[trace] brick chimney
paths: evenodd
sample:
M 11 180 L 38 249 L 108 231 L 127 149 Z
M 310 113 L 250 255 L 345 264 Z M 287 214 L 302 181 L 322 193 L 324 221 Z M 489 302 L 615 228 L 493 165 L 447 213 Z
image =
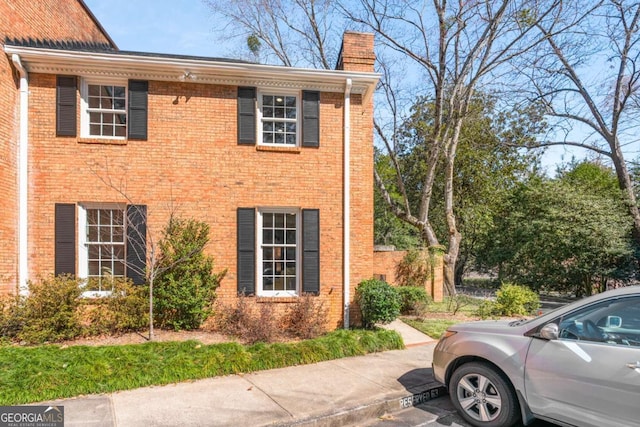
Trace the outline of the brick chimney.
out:
M 336 70 L 374 72 L 375 53 L 374 52 L 374 36 L 370 33 L 365 33 L 348 31 L 343 34 L 343 42 L 336 67 Z

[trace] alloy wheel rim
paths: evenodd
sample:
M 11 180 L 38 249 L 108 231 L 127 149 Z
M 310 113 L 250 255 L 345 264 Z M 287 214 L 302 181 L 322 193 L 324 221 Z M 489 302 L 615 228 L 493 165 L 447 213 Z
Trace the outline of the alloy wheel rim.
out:
M 456 392 L 458 401 L 465 413 L 475 420 L 485 422 L 495 420 L 500 414 L 502 406 L 501 396 L 496 387 L 487 377 L 479 374 L 466 374 L 458 383 Z

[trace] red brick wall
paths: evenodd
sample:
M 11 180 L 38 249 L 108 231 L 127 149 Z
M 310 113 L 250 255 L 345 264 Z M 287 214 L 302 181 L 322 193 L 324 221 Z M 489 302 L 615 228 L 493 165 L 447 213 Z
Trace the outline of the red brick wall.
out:
M 376 278 L 383 276 L 385 281 L 390 284 L 396 286 L 398 285 L 396 278 L 396 269 L 398 265 L 406 255 L 407 251 L 375 251 L 373 254 L 373 277 Z M 437 254 L 433 259 L 434 263 L 433 268 L 433 276 L 425 284 L 425 291 L 437 302 L 442 302 L 444 295 L 444 274 L 442 256 Z
M 134 203 L 148 205 L 150 237 L 155 243 L 173 208 L 180 215 L 206 221 L 211 227 L 211 242 L 206 250 L 215 257 L 216 270 L 229 269 L 217 294 L 222 301 L 233 301 L 236 297 L 236 211 L 237 207 L 284 206 L 320 209 L 321 296 L 330 306 L 331 327 L 337 327 L 342 321 L 343 147 L 343 93 L 321 93 L 321 124 L 320 147 L 291 152 L 237 145 L 236 87 L 186 83 L 149 82 L 149 132 L 147 141 L 129 141 L 125 144 L 86 143 L 77 137 L 55 137 L 55 75 L 31 74 L 30 131 L 31 150 L 30 165 L 30 252 L 31 276 L 52 273 L 54 263 L 54 203 L 101 202 L 125 202 L 123 196 L 100 180 L 100 176 L 114 181 Z M 372 275 L 372 172 L 371 111 L 365 111 L 358 96 L 352 98 L 352 227 L 352 293 L 359 281 Z
M 0 199 L 3 203 L 0 212 L 0 294 L 14 292 L 17 280 L 18 225 L 17 210 L 17 154 L 19 103 L 18 81 L 10 59 L 2 52 L 0 56 Z M 109 43 L 108 39 L 80 2 L 73 0 L 1 0 L 0 5 L 0 50 L 6 37 L 82 41 Z

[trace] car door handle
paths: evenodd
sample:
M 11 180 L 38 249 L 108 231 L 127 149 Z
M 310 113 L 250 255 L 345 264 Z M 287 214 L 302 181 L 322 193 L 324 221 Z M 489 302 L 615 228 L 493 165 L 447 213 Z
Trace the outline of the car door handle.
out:
M 636 361 L 635 363 L 629 363 L 626 365 L 628 368 L 635 369 L 640 369 L 640 361 Z

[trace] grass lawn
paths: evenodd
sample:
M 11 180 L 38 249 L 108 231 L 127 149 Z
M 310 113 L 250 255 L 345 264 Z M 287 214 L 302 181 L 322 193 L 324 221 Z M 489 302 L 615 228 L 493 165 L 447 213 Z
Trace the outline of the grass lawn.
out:
M 426 310 L 428 316 L 413 318 L 402 318 L 402 321 L 422 332 L 435 339 L 439 339 L 449 326 L 459 323 L 480 319 L 476 314 L 480 306 L 481 299 L 459 295 L 452 300 L 447 297 L 443 302 L 430 302 Z
M 316 339 L 292 343 L 257 344 L 249 346 L 233 343 L 204 345 L 197 341 L 169 342 L 151 342 L 143 344 L 104 346 L 72 346 L 44 345 L 36 347 L 24 347 L 9 345 L 0 345 L 0 405 L 15 405 L 71 397 L 83 394 L 104 393 L 162 384 L 297 365 L 306 364 L 381 351 L 403 348 L 402 338 L 394 331 L 382 330 L 369 331 L 359 330 L 338 330 Z

